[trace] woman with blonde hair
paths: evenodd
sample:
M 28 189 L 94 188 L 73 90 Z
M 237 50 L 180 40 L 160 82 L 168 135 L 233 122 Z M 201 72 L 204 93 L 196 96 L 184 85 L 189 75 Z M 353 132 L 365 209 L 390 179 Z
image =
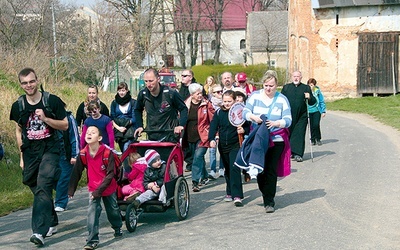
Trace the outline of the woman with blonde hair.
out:
M 206 79 L 206 80 L 204 84 L 204 88 L 205 92 L 210 99 L 212 95 L 212 89 L 215 84 L 216 86 L 216 81 L 213 76 L 208 76 Z

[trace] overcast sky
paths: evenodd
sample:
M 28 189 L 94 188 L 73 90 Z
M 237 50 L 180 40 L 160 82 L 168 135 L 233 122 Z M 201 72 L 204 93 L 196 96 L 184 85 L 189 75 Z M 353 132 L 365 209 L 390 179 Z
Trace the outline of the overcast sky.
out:
M 72 4 L 78 6 L 78 7 L 83 5 L 86 6 L 90 7 L 94 6 L 95 3 L 99 1 L 102 1 L 100 0 L 59 0 L 62 2 L 60 3 L 68 4 Z

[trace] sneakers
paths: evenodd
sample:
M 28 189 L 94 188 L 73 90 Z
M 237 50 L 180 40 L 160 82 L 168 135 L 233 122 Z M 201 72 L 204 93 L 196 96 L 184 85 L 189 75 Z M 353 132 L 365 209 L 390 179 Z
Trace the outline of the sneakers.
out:
M 231 202 L 232 200 L 232 196 L 230 195 L 226 195 L 223 200 L 226 202 Z
M 234 200 L 234 205 L 237 207 L 242 207 L 243 205 L 241 198 L 237 197 L 235 197 Z
M 216 175 L 215 171 L 211 170 L 208 175 L 209 175 L 209 178 L 214 179 L 218 178 L 217 177 L 217 173 Z
M 266 207 L 265 205 L 265 212 L 268 213 L 274 213 L 275 210 L 273 206 L 271 206 L 267 205 Z
M 87 243 L 84 247 L 83 249 L 86 250 L 92 250 L 97 248 L 98 244 L 99 243 L 95 242 L 93 243 Z
M 199 192 L 200 191 L 199 184 L 198 182 L 193 181 L 192 184 L 192 191 L 195 192 Z
M 219 169 L 219 177 L 224 177 L 224 169 Z
M 61 212 L 65 211 L 65 209 L 61 207 L 57 206 L 56 206 L 54 210 L 57 212 Z
M 122 237 L 123 234 L 121 229 L 116 229 L 114 233 L 114 236 L 115 238 Z
M 46 235 L 46 237 L 50 237 L 54 234 L 56 234 L 58 230 L 57 229 L 56 227 L 50 227 Z
M 300 162 L 304 161 L 303 160 L 303 158 L 301 156 L 297 155 L 294 156 L 295 161 Z
M 206 178 L 202 180 L 201 181 L 198 185 L 199 186 L 204 186 L 208 184 L 210 180 L 207 178 Z
M 42 246 L 44 245 L 44 239 L 42 235 L 40 234 L 34 233 L 30 238 L 30 242 L 34 243 L 35 245 Z

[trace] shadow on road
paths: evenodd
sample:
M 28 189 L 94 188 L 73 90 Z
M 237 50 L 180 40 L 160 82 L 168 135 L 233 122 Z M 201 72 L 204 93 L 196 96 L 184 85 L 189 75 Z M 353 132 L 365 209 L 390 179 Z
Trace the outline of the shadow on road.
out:
M 291 205 L 304 203 L 314 199 L 320 198 L 325 196 L 327 194 L 326 193 L 324 189 L 315 189 L 317 190 L 299 191 L 285 194 L 281 196 L 277 195 L 275 199 L 277 205 L 277 209 L 288 207 Z

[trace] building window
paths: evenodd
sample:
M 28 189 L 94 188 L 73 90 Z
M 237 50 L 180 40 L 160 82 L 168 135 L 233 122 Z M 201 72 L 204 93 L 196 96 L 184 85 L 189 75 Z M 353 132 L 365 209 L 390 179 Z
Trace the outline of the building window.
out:
M 187 43 L 189 46 L 192 42 L 192 36 L 190 33 L 187 37 Z
M 216 40 L 212 40 L 211 43 L 211 50 L 215 50 L 216 48 Z
M 243 40 L 240 40 L 240 49 L 245 49 L 246 48 L 246 44 L 245 39 L 241 39 Z

